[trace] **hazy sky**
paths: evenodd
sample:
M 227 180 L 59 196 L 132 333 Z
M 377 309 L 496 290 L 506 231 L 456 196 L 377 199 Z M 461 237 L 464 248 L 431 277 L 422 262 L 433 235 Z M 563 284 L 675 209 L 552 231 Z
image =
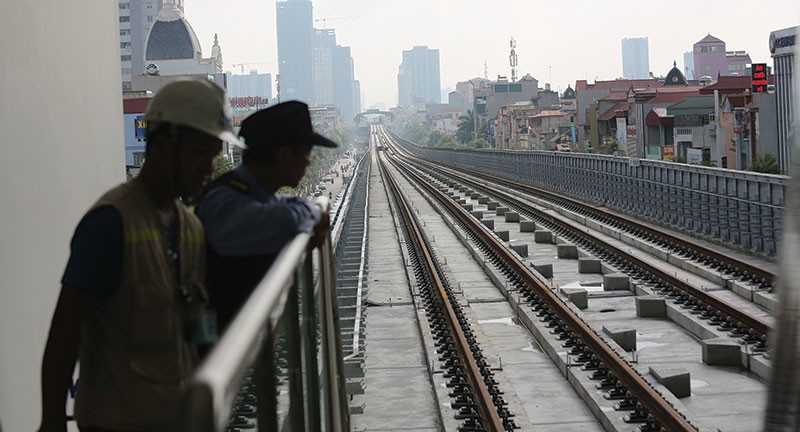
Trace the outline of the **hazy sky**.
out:
M 507 0 L 502 2 L 470 0 L 313 0 L 315 26 L 334 28 L 338 44 L 351 47 L 356 77 L 361 83 L 363 108 L 381 102 L 387 106 L 395 106 L 397 99 L 397 73 L 403 51 L 420 44 L 440 50 L 441 87 L 455 87 L 456 82 L 483 75 L 485 61 L 490 79 L 496 79 L 498 74 L 510 76 L 509 41 L 512 36 L 517 41 L 518 77 L 529 73 L 542 83 L 551 82 L 554 90 L 562 90 L 579 79 L 613 79 L 622 75 L 621 39 L 627 37 L 649 37 L 650 69 L 657 75 L 666 75 L 675 60 L 682 69 L 684 52 L 690 51 L 693 43 L 710 33 L 726 42 L 728 50 L 746 50 L 754 62 L 771 62 L 768 49 L 769 31 L 800 25 L 800 0 L 661 1 L 608 0 L 532 1 Z M 275 26 L 275 0 L 185 0 L 186 15 L 196 32 L 206 56 L 210 53 L 214 33 L 218 33 L 226 70 L 232 70 L 232 64 L 246 63 L 244 70 L 255 69 L 275 75 L 277 71 L 277 50 Z

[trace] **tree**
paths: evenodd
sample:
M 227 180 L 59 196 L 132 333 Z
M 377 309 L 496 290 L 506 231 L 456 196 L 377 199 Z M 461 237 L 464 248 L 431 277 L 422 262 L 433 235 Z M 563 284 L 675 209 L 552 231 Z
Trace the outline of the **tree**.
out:
M 212 174 L 212 180 L 217 178 L 224 174 L 233 169 L 233 163 L 226 158 L 223 154 L 220 154 L 215 157 L 214 162 L 214 170 Z
M 475 119 L 472 110 L 468 110 L 466 114 L 459 116 L 459 122 L 457 128 L 456 137 L 459 143 L 464 144 L 468 143 L 470 140 L 474 139 L 475 125 Z
M 776 156 L 771 154 L 763 154 L 765 155 L 756 156 L 753 160 L 750 166 L 750 171 L 762 173 L 775 174 L 780 174 L 781 172 Z

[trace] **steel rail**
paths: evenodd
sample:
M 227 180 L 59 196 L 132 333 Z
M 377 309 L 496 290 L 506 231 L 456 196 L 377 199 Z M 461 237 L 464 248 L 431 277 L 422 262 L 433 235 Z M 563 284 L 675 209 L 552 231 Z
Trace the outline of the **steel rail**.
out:
M 553 201 L 562 200 L 581 209 L 581 211 L 611 219 L 620 224 L 626 225 L 629 229 L 642 231 L 672 243 L 679 247 L 694 251 L 705 258 L 718 261 L 766 282 L 773 286 L 775 282 L 775 274 L 769 271 L 719 251 L 701 246 L 661 230 L 641 223 L 635 220 L 617 213 L 598 209 L 583 203 L 573 198 L 523 183 L 474 170 L 460 167 L 459 171 L 477 178 L 482 178 L 497 183 L 504 184 L 530 194 L 544 197 Z M 401 141 L 406 141 L 397 137 L 393 137 Z
M 500 240 L 489 234 L 487 228 L 473 219 L 470 214 L 459 206 L 455 205 L 449 197 L 431 185 L 423 178 L 406 167 L 396 164 L 395 166 L 413 178 L 432 195 L 439 197 L 441 202 L 458 215 L 469 227 L 480 235 L 492 248 L 530 287 L 534 288 L 540 297 L 595 355 L 608 369 L 637 399 L 640 404 L 661 423 L 662 427 L 670 431 L 696 431 L 695 427 L 690 424 L 687 419 L 657 393 L 648 382 L 617 353 L 592 329 L 512 254 Z
M 612 253 L 622 256 L 632 264 L 639 267 L 653 276 L 669 284 L 702 302 L 755 332 L 762 337 L 766 337 L 770 329 L 769 324 L 760 318 L 739 309 L 726 301 L 692 285 L 656 266 L 628 253 L 623 249 L 607 243 L 595 236 L 564 223 L 557 218 L 533 208 L 528 204 L 523 202 L 518 198 L 506 192 L 483 185 L 465 176 L 453 173 L 448 174 L 476 188 L 484 188 L 506 201 L 518 207 L 537 214 L 553 223 L 561 226 L 571 231 L 573 235 L 580 237 L 587 241 Z
M 395 179 L 388 172 L 382 160 L 381 169 L 391 188 L 397 202 L 400 206 L 405 220 L 413 234 L 414 240 L 424 259 L 426 270 L 434 284 L 434 290 L 445 310 L 445 317 L 458 355 L 466 370 L 468 383 L 473 392 L 477 410 L 481 417 L 481 423 L 486 430 L 500 432 L 505 430 L 484 380 L 461 327 L 439 276 L 435 269 L 432 256 L 426 246 L 425 239 L 413 214 Z

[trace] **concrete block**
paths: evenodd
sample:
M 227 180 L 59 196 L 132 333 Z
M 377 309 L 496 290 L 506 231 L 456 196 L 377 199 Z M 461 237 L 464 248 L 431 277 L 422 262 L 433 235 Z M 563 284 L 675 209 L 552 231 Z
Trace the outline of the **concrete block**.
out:
M 470 198 L 474 200 L 476 200 L 480 198 L 480 194 L 474 192 L 470 194 Z
M 498 206 L 495 210 L 497 215 L 500 216 L 502 216 L 506 214 L 509 210 L 509 208 L 508 207 L 504 207 Z
M 557 245 L 557 255 L 559 258 L 570 259 L 578 259 L 578 253 L 577 246 L 573 244 L 565 243 Z
M 499 205 L 499 203 L 492 201 L 491 201 L 487 203 L 487 209 L 490 210 L 496 210 Z
M 482 219 L 481 222 L 488 228 L 493 230 L 494 228 L 494 219 Z
M 534 241 L 537 243 L 553 243 L 553 236 L 551 230 L 534 230 Z
M 690 373 L 686 370 L 682 368 L 672 368 L 663 366 L 649 367 L 650 374 L 654 376 L 656 380 L 666 387 L 669 391 L 679 398 L 691 396 L 691 392 Z
M 629 352 L 635 350 L 636 350 L 636 330 L 629 327 L 603 326 L 603 332 L 612 338 L 620 347 Z
M 487 197 L 479 197 L 478 199 L 478 203 L 481 204 L 487 204 L 489 200 L 489 198 Z
M 551 263 L 543 264 L 536 264 L 532 263 L 531 266 L 543 276 L 549 279 L 553 277 L 553 267 Z
M 561 291 L 566 295 L 568 299 L 580 309 L 582 310 L 588 308 L 588 293 L 586 289 L 580 288 L 562 288 Z
M 602 268 L 600 259 L 595 258 L 591 257 L 586 257 L 578 259 L 578 269 L 579 273 L 602 273 Z
M 505 241 L 509 241 L 510 237 L 510 235 L 509 231 L 505 230 L 507 231 L 496 231 L 495 233 L 501 240 Z
M 518 212 L 512 212 L 510 211 L 505 213 L 505 221 L 508 222 L 519 222 L 520 220 L 520 216 Z
M 527 257 L 528 255 L 528 244 L 526 243 L 522 243 L 518 244 L 513 244 L 511 245 L 511 249 L 518 253 L 521 257 Z
M 473 209 L 473 204 L 463 204 L 462 206 L 465 210 L 470 211 L 474 210 Z
M 630 284 L 629 277 L 623 273 L 611 273 L 603 276 L 604 291 L 625 290 L 630 290 Z
M 730 338 L 713 338 L 701 341 L 702 347 L 702 359 L 705 364 L 715 366 L 741 366 L 741 350 L 737 340 Z
M 472 216 L 478 219 L 483 219 L 483 214 L 485 213 L 481 210 L 473 210 L 471 213 Z
M 468 200 L 461 198 L 457 200 L 457 203 L 460 205 L 464 205 L 468 202 L 466 201 Z
M 527 220 L 524 220 L 520 221 L 520 232 L 534 232 L 536 228 L 535 222 L 533 221 Z
M 637 296 L 635 300 L 637 316 L 640 317 L 667 318 L 666 304 L 665 299 L 656 295 L 648 295 L 646 296 Z

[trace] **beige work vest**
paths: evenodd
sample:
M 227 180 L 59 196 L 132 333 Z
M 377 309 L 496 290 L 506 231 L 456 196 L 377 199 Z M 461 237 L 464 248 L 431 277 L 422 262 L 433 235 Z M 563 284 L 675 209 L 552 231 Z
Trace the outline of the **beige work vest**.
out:
M 205 265 L 205 250 L 202 226 L 197 218 L 180 203 L 176 203 L 180 225 L 179 244 L 181 283 L 191 295 L 193 301 L 188 304 L 178 292 L 170 261 L 167 256 L 167 244 L 156 208 L 140 180 L 134 179 L 109 191 L 100 198 L 91 209 L 107 205 L 115 207 L 121 215 L 123 230 L 123 260 L 120 279 L 116 285 L 114 294 L 103 302 L 84 327 L 80 346 L 80 374 L 76 398 L 75 415 L 79 425 L 129 431 L 171 431 L 179 428 L 178 410 L 184 381 L 189 377 L 197 362 L 196 350 L 186 340 L 185 317 L 208 303 L 204 287 Z

